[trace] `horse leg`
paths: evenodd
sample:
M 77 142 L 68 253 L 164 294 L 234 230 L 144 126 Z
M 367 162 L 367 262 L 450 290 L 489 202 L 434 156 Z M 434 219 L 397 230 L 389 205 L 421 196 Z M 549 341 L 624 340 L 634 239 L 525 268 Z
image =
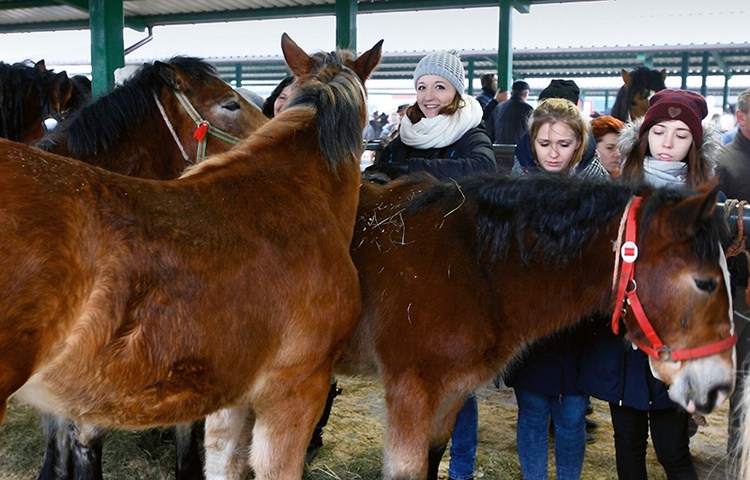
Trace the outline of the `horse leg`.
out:
M 102 452 L 104 440 L 106 436 L 106 430 L 95 426 L 74 422 L 72 448 L 74 468 L 74 480 L 103 480 L 102 463 Z
M 322 436 L 324 427 L 326 426 L 329 419 L 335 397 L 339 395 L 342 391 L 337 387 L 337 383 L 334 379 L 331 384 L 322 415 L 314 429 L 312 437 L 308 445 L 305 458 L 305 465 L 309 465 L 314 460 L 323 444 Z
M 428 472 L 428 459 L 431 449 L 430 435 L 433 429 L 437 403 L 434 398 L 440 387 L 436 385 L 432 391 L 418 379 L 417 375 L 411 374 L 398 379 L 384 380 L 386 395 L 387 422 L 385 439 L 383 476 L 384 480 L 424 480 Z M 437 455 L 440 446 L 435 445 L 433 456 Z
M 191 423 L 181 424 L 173 426 L 175 440 L 175 451 L 176 457 L 175 476 L 176 480 L 204 480 L 203 468 L 198 445 L 198 433 Z
M 249 455 L 254 419 L 252 412 L 247 407 L 233 407 L 220 410 L 206 417 L 204 442 L 205 448 L 205 479 L 210 480 L 245 480 L 250 470 Z
M 257 480 L 299 480 L 302 476 L 306 448 L 314 427 L 324 408 L 326 393 L 330 388 L 330 369 L 320 369 L 300 382 L 299 375 L 290 368 L 281 371 L 267 382 L 267 386 L 255 407 L 256 421 L 253 431 L 253 447 L 251 451 L 251 463 Z
M 68 480 L 73 478 L 73 464 L 71 450 L 72 429 L 73 429 L 72 421 L 66 418 L 49 414 L 42 414 L 41 418 L 46 440 L 46 449 L 42 467 L 38 480 Z
M 444 442 L 440 444 L 431 444 L 428 455 L 428 467 L 427 480 L 438 480 L 438 474 L 439 466 L 444 454 L 447 447 L 447 442 Z

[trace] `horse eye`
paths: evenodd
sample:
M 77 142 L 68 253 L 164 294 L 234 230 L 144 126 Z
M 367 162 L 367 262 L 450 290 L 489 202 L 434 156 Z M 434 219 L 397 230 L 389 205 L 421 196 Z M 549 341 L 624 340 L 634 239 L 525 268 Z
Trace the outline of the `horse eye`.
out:
M 715 279 L 694 279 L 696 286 L 701 290 L 705 291 L 709 293 L 713 292 L 717 288 L 718 284 Z
M 223 108 L 232 111 L 239 110 L 241 107 L 238 101 L 232 101 L 225 104 L 221 107 Z

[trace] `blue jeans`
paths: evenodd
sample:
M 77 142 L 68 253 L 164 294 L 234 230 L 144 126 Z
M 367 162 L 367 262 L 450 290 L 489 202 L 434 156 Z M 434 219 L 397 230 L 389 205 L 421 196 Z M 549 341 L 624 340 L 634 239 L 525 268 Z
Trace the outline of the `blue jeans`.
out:
M 579 480 L 581 475 L 586 443 L 585 418 L 588 396 L 580 395 L 551 396 L 515 389 L 518 408 L 517 437 L 517 446 L 522 473 L 525 480 L 534 480 L 547 479 L 548 455 L 549 421 L 551 414 L 554 427 L 556 470 L 558 480 Z
M 473 392 L 468 397 L 462 408 L 456 416 L 456 420 L 451 439 L 449 471 L 449 478 L 456 480 L 468 480 L 473 478 L 474 474 L 474 469 L 478 439 L 478 410 L 476 396 Z

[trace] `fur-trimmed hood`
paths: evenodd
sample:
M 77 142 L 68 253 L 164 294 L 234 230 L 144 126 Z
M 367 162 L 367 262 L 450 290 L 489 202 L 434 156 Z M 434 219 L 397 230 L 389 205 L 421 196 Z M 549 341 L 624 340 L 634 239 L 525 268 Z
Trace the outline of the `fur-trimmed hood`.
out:
M 720 133 L 713 124 L 704 122 L 702 125 L 703 129 L 703 139 L 700 151 L 702 159 L 708 162 L 712 170 L 715 169 L 719 155 L 723 149 Z M 620 132 L 618 145 L 623 163 L 631 151 L 638 146 L 639 137 L 638 133 L 642 124 L 644 117 L 640 117 L 634 121 L 626 124 L 624 129 Z

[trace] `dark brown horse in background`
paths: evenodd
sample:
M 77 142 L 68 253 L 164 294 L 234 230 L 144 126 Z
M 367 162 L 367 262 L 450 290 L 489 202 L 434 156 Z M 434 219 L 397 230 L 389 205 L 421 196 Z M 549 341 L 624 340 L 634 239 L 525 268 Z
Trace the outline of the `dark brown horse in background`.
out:
M 43 59 L 35 63 L 28 61 L 11 64 L 0 62 L 0 137 L 32 145 L 41 139 L 45 132 L 45 119 L 59 116 L 70 110 L 82 107 L 90 98 L 90 85 L 87 92 L 80 82 L 70 79 L 65 71 L 58 73 L 47 69 Z
M 9 142 L 0 142 L 0 289 L 7 293 L 0 304 L 0 413 L 3 417 L 11 394 L 42 409 L 93 425 L 136 428 L 191 422 L 227 405 L 250 407 L 257 421 L 253 456 L 256 479 L 300 479 L 305 448 L 329 390 L 332 364 L 355 324 L 360 308 L 359 285 L 348 251 L 355 220 L 360 171 L 361 133 L 367 118 L 364 81 L 380 60 L 380 44 L 354 61 L 344 53 L 307 55 L 285 35 L 282 40 L 284 55 L 299 84 L 288 109 L 229 152 L 211 158 L 178 180 L 159 182 L 129 178 Z
M 387 413 L 383 477 L 389 480 L 437 479 L 438 467 L 458 412 L 467 395 L 505 368 L 513 357 L 534 340 L 573 325 L 587 317 L 620 309 L 613 287 L 616 243 L 622 238 L 619 227 L 631 197 L 642 196 L 642 204 L 635 212 L 640 252 L 634 267 L 638 295 L 652 325 L 665 344 L 676 350 L 719 343 L 720 351 L 709 356 L 675 363 L 664 349 L 661 359 L 651 359 L 652 370 L 671 386 L 671 397 L 689 410 L 711 411 L 733 388 L 734 375 L 728 275 L 721 245 L 728 237 L 726 223 L 715 212 L 716 190 L 697 194 L 632 185 L 587 182 L 556 176 L 511 178 L 496 174 L 441 184 L 427 176 L 411 176 L 382 186 L 363 183 L 351 253 L 359 272 L 364 307 L 356 331 L 334 369 L 347 374 L 377 374 L 384 384 Z M 247 415 L 236 410 L 223 412 L 228 437 L 232 428 L 240 436 Z M 626 320 L 628 341 L 649 342 L 629 310 Z M 207 464 L 215 453 L 207 443 Z
M 162 180 L 176 179 L 189 166 L 197 161 L 198 140 L 193 135 L 204 120 L 212 126 L 205 139 L 206 155 L 223 153 L 265 123 L 267 118 L 220 78 L 214 66 L 198 58 L 178 56 L 166 61 L 145 64 L 120 86 L 74 114 L 36 145 L 44 150 L 81 160 L 113 172 L 135 177 Z M 102 465 L 102 449 L 106 430 L 89 425 L 79 425 L 70 420 L 45 414 L 43 418 L 47 437 L 47 448 L 39 480 L 90 480 L 103 478 Z M 175 426 L 176 479 L 202 478 L 202 466 L 195 432 L 187 425 Z M 191 117 L 191 110 L 201 123 Z M 191 153 L 186 159 L 183 151 Z
M 667 74 L 665 68 L 659 71 L 648 68 L 644 66 L 640 66 L 629 72 L 623 69 L 621 73 L 624 84 L 619 90 L 612 108 L 610 114 L 624 122 L 629 122 L 644 115 L 648 108 L 648 101 L 653 94 L 666 88 L 665 81 Z

